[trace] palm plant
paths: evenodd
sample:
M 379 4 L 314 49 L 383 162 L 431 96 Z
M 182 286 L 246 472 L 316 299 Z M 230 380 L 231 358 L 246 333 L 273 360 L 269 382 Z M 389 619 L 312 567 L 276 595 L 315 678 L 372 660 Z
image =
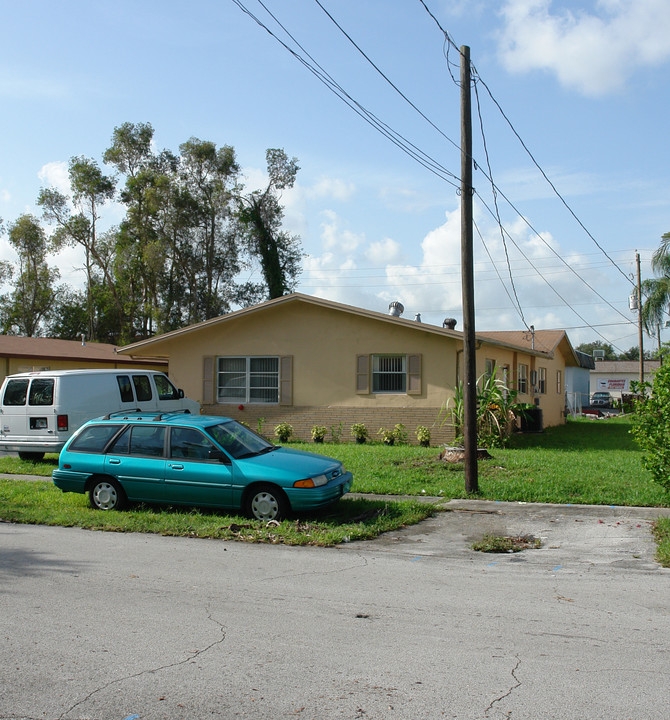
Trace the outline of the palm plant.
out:
M 517 391 L 507 387 L 503 381 L 496 377 L 496 368 L 490 373 L 485 373 L 478 378 L 477 385 L 477 431 L 478 445 L 485 447 L 504 447 L 514 428 L 516 417 L 522 416 L 528 406 L 517 402 Z M 455 389 L 454 397 L 444 403 L 440 411 L 441 425 L 451 421 L 455 430 L 455 442 L 463 443 L 464 408 L 463 397 L 463 385 L 460 381 Z
M 652 257 L 651 265 L 652 269 L 657 276 L 656 278 L 644 280 L 641 287 L 643 295 L 647 297 L 642 306 L 641 313 L 642 325 L 650 336 L 663 325 L 664 319 L 670 305 L 670 231 L 662 236 L 661 244 Z

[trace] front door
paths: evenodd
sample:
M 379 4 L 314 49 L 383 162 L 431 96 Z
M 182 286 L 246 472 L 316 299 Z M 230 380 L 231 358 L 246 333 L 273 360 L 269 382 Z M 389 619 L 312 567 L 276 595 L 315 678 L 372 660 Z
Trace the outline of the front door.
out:
M 165 487 L 166 499 L 180 502 L 219 507 L 230 507 L 232 500 L 232 464 L 210 456 L 211 451 L 220 451 L 209 438 L 195 428 L 181 427 L 170 427 L 169 449 L 165 472 Z

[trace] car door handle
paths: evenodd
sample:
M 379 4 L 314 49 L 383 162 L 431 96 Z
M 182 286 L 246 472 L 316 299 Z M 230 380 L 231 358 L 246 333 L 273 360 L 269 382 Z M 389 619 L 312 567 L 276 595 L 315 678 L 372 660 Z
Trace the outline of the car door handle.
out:
M 110 464 L 120 464 L 121 462 L 121 460 L 116 458 L 110 458 L 109 461 Z
M 184 468 L 183 464 L 174 464 L 170 463 L 169 465 L 171 469 L 178 470 L 183 470 Z

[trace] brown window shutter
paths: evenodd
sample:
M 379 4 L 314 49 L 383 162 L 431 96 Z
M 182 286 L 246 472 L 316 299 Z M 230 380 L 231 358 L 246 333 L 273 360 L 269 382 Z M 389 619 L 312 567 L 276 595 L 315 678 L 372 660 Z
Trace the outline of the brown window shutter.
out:
M 356 394 L 369 394 L 370 390 L 369 368 L 370 360 L 370 355 L 357 355 L 356 360 Z
M 214 372 L 215 358 L 212 356 L 205 356 L 203 359 L 203 381 L 202 404 L 205 405 L 211 405 L 215 403 L 214 392 Z
M 420 395 L 422 385 L 421 380 L 422 358 L 421 354 L 408 355 L 407 376 L 407 394 L 414 395 Z
M 281 356 L 280 361 L 279 386 L 279 405 L 293 405 L 292 394 L 292 368 L 293 356 Z

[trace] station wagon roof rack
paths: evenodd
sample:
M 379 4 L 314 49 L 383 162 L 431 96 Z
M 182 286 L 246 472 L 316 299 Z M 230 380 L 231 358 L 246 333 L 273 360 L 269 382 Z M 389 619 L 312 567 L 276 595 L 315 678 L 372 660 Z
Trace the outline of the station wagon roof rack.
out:
M 106 421 L 118 416 L 121 419 L 139 419 L 142 415 L 151 417 L 152 421 L 162 421 L 165 416 L 177 414 L 191 414 L 190 409 L 178 409 L 164 412 L 152 410 L 148 411 L 143 411 L 139 408 L 132 410 L 124 410 L 111 412 L 105 415 L 102 419 Z M 131 417 L 134 413 L 135 417 Z

